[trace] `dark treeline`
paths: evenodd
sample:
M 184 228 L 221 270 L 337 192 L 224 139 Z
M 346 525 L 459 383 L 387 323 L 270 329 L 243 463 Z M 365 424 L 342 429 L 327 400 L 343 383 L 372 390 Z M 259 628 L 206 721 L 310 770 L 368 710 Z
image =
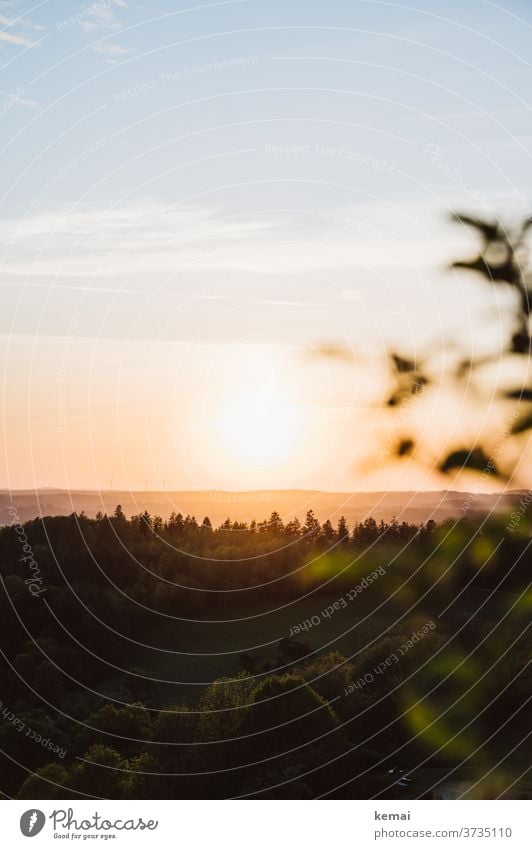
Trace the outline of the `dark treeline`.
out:
M 337 542 L 370 543 L 378 540 L 383 541 L 392 540 L 407 541 L 430 532 L 435 529 L 435 522 L 431 520 L 418 526 L 404 521 L 400 523 L 394 518 L 391 522 L 385 522 L 382 518 L 379 523 L 371 516 L 350 529 L 344 516 L 340 517 L 335 528 L 329 518 L 321 525 L 311 508 L 307 511 L 304 524 L 296 517 L 285 524 L 277 511 L 273 511 L 268 519 L 258 522 L 252 519 L 251 523 L 232 521 L 229 517 L 214 530 L 209 517 L 205 517 L 199 526 L 196 517 L 173 512 L 165 522 L 160 516 L 152 516 L 146 511 L 127 520 L 119 504 L 113 514 L 112 521 L 122 527 L 129 524 L 132 529 L 140 533 L 152 532 L 158 535 L 181 541 L 190 540 L 196 544 L 211 543 L 209 547 L 225 539 L 219 535 L 229 532 L 237 532 L 251 536 L 260 534 L 262 547 L 266 538 L 274 539 L 277 544 L 281 541 L 302 540 L 313 544 L 320 543 L 326 545 Z M 106 514 L 98 513 L 95 521 L 103 521 L 107 519 Z M 208 537 L 210 532 L 215 532 L 214 540 Z
M 107 594 L 116 598 L 116 605 L 123 604 L 119 593 L 112 593 L 115 589 L 125 591 L 128 597 L 157 611 L 172 613 L 184 603 L 197 615 L 213 600 L 209 592 L 246 592 L 246 601 L 263 601 L 269 598 L 289 598 L 313 581 L 312 565 L 319 557 L 328 553 L 344 554 L 361 552 L 375 544 L 426 547 L 435 529 L 434 521 L 420 526 L 394 520 L 388 523 L 370 517 L 350 530 L 344 518 L 340 519 L 335 529 L 329 519 L 321 525 L 310 509 L 303 524 L 296 519 L 284 524 L 276 511 L 266 521 L 246 523 L 227 520 L 215 530 L 207 517 L 199 524 L 194 517 L 172 514 L 166 522 L 145 512 L 128 520 L 119 505 L 111 517 L 100 513 L 94 520 L 83 514 L 32 520 L 24 525 L 24 532 L 31 545 L 35 561 L 49 584 L 59 587 L 66 583 L 105 588 Z M 16 588 L 17 578 L 28 579 L 27 565 L 19 558 L 21 543 L 14 526 L 0 529 L 0 547 L 3 553 L 2 572 L 11 576 Z M 216 597 L 217 609 L 236 602 L 236 598 Z

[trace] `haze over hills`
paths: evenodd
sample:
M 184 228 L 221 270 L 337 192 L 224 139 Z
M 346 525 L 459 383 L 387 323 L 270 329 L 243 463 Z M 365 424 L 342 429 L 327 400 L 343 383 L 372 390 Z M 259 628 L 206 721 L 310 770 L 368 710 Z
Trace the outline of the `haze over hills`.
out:
M 99 511 L 111 513 L 119 503 L 127 516 L 144 511 L 167 518 L 172 511 L 194 515 L 199 522 L 207 515 L 216 526 L 229 517 L 233 520 L 242 521 L 261 520 L 267 518 L 273 510 L 277 510 L 285 521 L 297 516 L 303 520 L 307 510 L 313 509 L 320 522 L 326 519 L 336 520 L 343 514 L 350 525 L 371 515 L 378 519 L 390 520 L 395 516 L 400 520 L 419 523 L 432 519 L 441 521 L 451 517 L 494 512 L 511 512 L 520 502 L 527 490 L 515 490 L 504 493 L 482 494 L 445 490 L 438 491 L 372 492 L 347 493 L 306 490 L 262 490 L 242 492 L 220 491 L 117 491 L 65 490 L 51 489 L 0 491 L 0 525 L 10 524 L 14 519 L 8 508 L 15 508 L 17 520 L 24 521 L 41 516 L 65 515 L 83 511 L 90 517 L 94 517 Z

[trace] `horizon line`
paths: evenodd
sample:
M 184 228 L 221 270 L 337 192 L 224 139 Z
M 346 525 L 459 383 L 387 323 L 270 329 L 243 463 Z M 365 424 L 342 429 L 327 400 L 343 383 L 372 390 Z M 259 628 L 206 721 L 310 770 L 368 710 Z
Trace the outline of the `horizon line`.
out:
M 121 494 L 150 495 L 179 494 L 188 493 L 207 496 L 216 493 L 225 493 L 235 495 L 253 493 L 268 493 L 272 494 L 293 493 L 315 493 L 323 495 L 354 495 L 420 493 L 466 493 L 478 496 L 495 495 L 502 495 L 520 492 L 528 492 L 532 490 L 525 487 L 485 492 L 474 492 L 470 489 L 450 488 L 404 489 L 328 490 L 294 487 L 288 488 L 226 489 L 220 488 L 198 489 L 154 489 L 150 490 L 119 488 L 103 489 L 79 486 L 69 488 L 54 486 L 41 486 L 37 487 L 20 487 L 16 488 L 0 487 L 0 494 L 32 493 L 47 492 L 70 493 L 81 492 L 99 494 Z

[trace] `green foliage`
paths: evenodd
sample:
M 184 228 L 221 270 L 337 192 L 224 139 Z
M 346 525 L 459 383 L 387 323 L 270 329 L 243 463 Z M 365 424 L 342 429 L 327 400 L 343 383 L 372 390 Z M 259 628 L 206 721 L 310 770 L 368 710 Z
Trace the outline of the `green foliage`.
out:
M 283 754 L 293 748 L 301 747 L 320 740 L 322 736 L 331 732 L 335 729 L 337 722 L 335 715 L 327 703 L 313 688 L 309 686 L 302 675 L 287 674 L 280 676 L 269 676 L 253 690 L 253 703 L 247 710 L 242 727 L 243 734 L 254 734 L 253 751 L 262 758 Z
M 311 798 L 345 784 L 345 794 L 388 793 L 387 763 L 398 750 L 405 764 L 429 757 L 440 768 L 457 766 L 465 753 L 477 769 L 487 769 L 489 754 L 474 754 L 480 740 L 488 738 L 529 696 L 531 681 L 528 661 L 531 647 L 525 628 L 531 610 L 529 529 L 525 503 L 510 517 L 419 525 L 365 518 L 350 530 L 342 520 L 337 529 L 308 515 L 304 527 L 282 522 L 276 513 L 263 523 L 234 531 L 232 520 L 216 529 L 196 525 L 190 516 L 165 524 L 158 535 L 134 519 L 61 517 L 25 525 L 31 546 L 52 547 L 58 564 L 47 568 L 49 612 L 27 594 L 11 528 L 0 531 L 3 575 L 23 620 L 32 623 L 32 641 L 19 623 L 5 597 L 1 600 L 3 639 L 12 667 L 5 665 L 3 701 L 26 726 L 65 750 L 63 759 L 4 721 L 0 728 L 2 787 L 21 798 L 222 798 L 253 792 L 264 798 Z M 154 650 L 139 648 L 138 641 L 163 646 L 172 631 L 180 651 L 196 646 L 196 634 L 208 632 L 209 673 L 195 672 L 194 663 L 206 664 L 201 651 L 183 675 L 183 656 L 164 653 L 166 667 L 153 667 Z M 229 622 L 218 626 L 237 646 L 233 621 L 242 622 L 248 645 L 263 645 L 224 656 L 211 623 L 190 623 L 199 609 L 208 621 L 226 614 Z M 298 622 L 299 596 L 313 598 L 318 622 L 294 637 L 287 630 Z M 391 664 L 385 663 L 429 619 L 438 627 Z M 288 625 L 270 642 L 260 629 L 262 609 Z M 221 548 L 232 555 L 254 553 L 247 565 L 216 562 L 213 553 Z M 261 582 L 261 591 L 251 590 L 252 611 L 233 588 Z M 299 565 L 304 568 L 280 590 L 270 582 Z M 170 682 L 210 676 L 212 683 L 186 687 Z M 94 561 L 80 543 L 80 526 L 84 535 L 92 533 Z M 180 535 L 192 557 L 166 544 Z M 233 663 L 234 674 L 219 676 L 220 664 Z M 473 615 L 489 594 L 489 614 Z M 165 610 L 170 618 L 161 631 L 159 611 Z M 213 586 L 225 589 L 223 594 L 204 592 Z M 482 671 L 493 666 L 496 673 L 484 677 Z M 118 524 L 125 548 L 115 536 Z M 355 687 L 366 675 L 370 684 Z

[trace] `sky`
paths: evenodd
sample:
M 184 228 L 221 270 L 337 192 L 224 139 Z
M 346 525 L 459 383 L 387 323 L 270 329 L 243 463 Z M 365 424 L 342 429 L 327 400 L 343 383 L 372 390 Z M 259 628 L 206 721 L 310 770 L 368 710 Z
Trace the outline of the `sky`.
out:
M 426 467 L 383 462 L 383 450 L 406 423 L 384 421 L 380 406 L 389 385 L 381 361 L 390 347 L 405 353 L 444 352 L 457 342 L 478 352 L 498 341 L 501 295 L 489 300 L 477 281 L 447 271 L 448 262 L 472 249 L 469 235 L 448 219 L 452 209 L 517 219 L 530 213 L 531 69 L 532 8 L 526 2 L 429 2 L 406 4 L 376 0 L 331 0 L 327 4 L 254 0 L 182 4 L 128 0 L 16 2 L 0 2 L 0 142 L 2 158 L 0 216 L 0 335 L 4 444 L 0 466 L 0 486 L 8 488 L 60 487 L 179 489 L 316 488 L 334 490 L 444 486 Z M 442 391 L 405 415 L 422 417 L 422 432 L 458 439 L 464 424 Z

